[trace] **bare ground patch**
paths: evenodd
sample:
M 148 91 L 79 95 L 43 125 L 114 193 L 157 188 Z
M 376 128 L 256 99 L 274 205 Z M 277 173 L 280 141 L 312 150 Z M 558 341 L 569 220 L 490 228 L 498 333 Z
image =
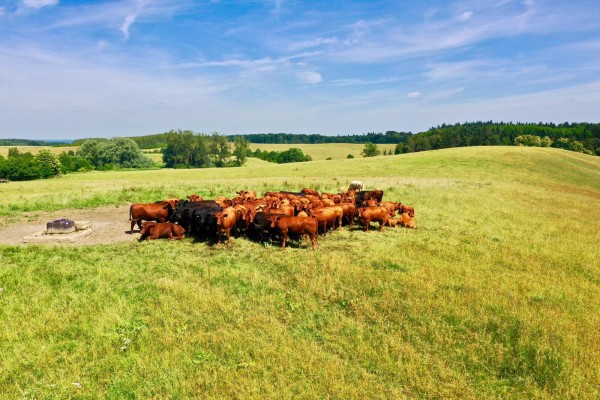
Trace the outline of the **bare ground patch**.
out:
M 68 209 L 52 212 L 35 212 L 23 213 L 19 218 L 3 223 L 0 229 L 0 244 L 11 245 L 23 245 L 23 237 L 45 230 L 47 222 L 60 218 L 66 218 L 74 220 L 92 221 L 92 233 L 88 236 L 81 238 L 74 243 L 62 244 L 68 246 L 108 244 L 137 240 L 140 236 L 136 226 L 133 236 L 129 234 L 130 225 L 129 218 L 129 205 L 125 206 L 111 206 L 88 209 Z

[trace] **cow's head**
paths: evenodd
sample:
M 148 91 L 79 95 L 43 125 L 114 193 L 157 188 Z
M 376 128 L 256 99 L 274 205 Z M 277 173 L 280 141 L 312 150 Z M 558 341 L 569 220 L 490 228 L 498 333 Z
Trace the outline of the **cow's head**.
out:
M 140 231 L 141 235 L 142 236 L 143 236 L 151 234 L 151 230 L 156 226 L 156 222 L 144 222 L 143 224 L 142 222 L 142 227 Z
M 271 228 L 275 228 L 277 225 L 277 224 L 281 219 L 281 217 L 273 217 L 275 218 L 271 218 L 271 225 L 270 223 Z

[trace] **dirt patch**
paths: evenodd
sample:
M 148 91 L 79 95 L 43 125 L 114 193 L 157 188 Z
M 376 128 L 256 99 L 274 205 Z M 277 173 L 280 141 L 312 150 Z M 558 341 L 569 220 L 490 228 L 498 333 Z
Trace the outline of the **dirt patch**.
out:
M 23 237 L 45 230 L 47 222 L 61 218 L 67 218 L 73 220 L 83 220 L 92 222 L 92 233 L 80 239 L 73 243 L 61 244 L 63 246 L 72 246 L 106 244 L 137 240 L 140 236 L 136 226 L 133 236 L 129 234 L 130 225 L 129 218 L 129 206 L 111 206 L 91 209 L 69 209 L 52 212 L 45 212 L 25 213 L 16 221 L 5 225 L 0 228 L 0 244 L 15 245 L 23 245 Z

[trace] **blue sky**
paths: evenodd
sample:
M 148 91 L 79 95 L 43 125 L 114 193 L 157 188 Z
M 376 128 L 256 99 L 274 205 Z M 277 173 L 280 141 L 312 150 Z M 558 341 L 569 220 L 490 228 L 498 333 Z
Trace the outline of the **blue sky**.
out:
M 44 139 L 141 135 L 179 129 L 227 134 L 279 132 L 337 135 L 393 130 L 419 132 L 439 124 L 481 120 L 535 122 L 600 122 L 600 4 L 597 0 L 325 1 L 260 0 L 239 1 L 139 0 L 107 1 L 43 0 L 0 0 L 0 137 Z

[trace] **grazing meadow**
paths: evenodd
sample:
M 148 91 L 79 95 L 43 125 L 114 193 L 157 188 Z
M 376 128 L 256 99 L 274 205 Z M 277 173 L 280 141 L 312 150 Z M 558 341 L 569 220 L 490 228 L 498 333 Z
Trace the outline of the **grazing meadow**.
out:
M 236 237 L 229 246 L 193 241 L 149 241 L 93 246 L 0 246 L 0 398 L 165 398 L 398 399 L 402 398 L 477 399 L 485 398 L 598 399 L 600 393 L 600 158 L 551 148 L 499 147 L 472 147 L 368 158 L 326 160 L 278 165 L 251 158 L 242 168 L 90 172 L 72 174 L 54 179 L 0 184 L 0 226 L 7 227 L 44 211 L 76 209 L 115 206 L 115 212 L 127 221 L 127 204 L 199 193 L 207 199 L 219 195 L 232 196 L 239 189 L 296 191 L 306 187 L 328 192 L 343 191 L 351 180 L 363 180 L 367 189 L 384 189 L 384 200 L 398 201 L 415 207 L 418 230 L 399 228 L 364 233 L 359 227 L 346 227 L 319 238 L 316 252 L 301 241 L 284 250 L 277 241 L 263 244 Z M 342 144 L 338 154 L 346 153 L 348 145 Z

